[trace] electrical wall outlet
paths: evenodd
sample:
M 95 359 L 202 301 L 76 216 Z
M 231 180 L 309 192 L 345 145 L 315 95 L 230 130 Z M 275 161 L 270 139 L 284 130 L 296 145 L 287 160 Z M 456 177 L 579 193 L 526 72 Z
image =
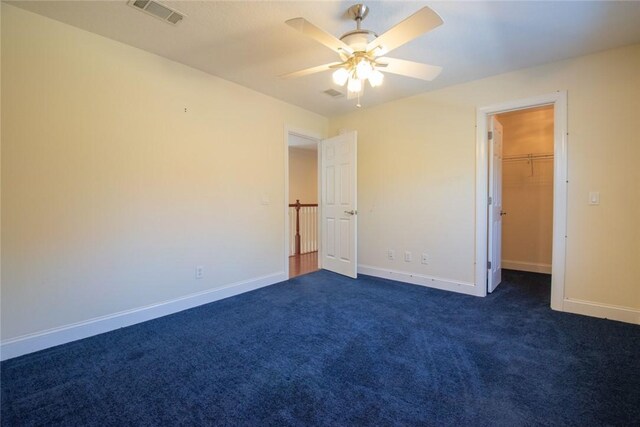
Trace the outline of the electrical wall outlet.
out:
M 204 267 L 202 266 L 197 266 L 195 272 L 195 278 L 198 279 L 202 279 L 204 275 Z
M 421 263 L 426 265 L 427 264 L 429 263 L 428 253 L 422 253 L 421 259 Z
M 390 248 L 387 252 L 387 258 L 390 260 L 395 260 L 395 251 L 391 249 Z
M 407 262 L 411 262 L 412 260 L 412 253 L 409 251 L 405 251 L 404 256 L 404 261 Z

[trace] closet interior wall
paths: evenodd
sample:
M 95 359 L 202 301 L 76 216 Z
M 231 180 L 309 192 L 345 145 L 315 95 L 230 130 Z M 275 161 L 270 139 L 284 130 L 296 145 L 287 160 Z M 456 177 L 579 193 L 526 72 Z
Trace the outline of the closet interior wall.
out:
M 551 274 L 553 210 L 553 186 L 554 116 L 553 105 L 500 114 L 496 116 L 503 126 L 503 211 L 507 212 L 503 219 L 502 246 L 502 268 Z

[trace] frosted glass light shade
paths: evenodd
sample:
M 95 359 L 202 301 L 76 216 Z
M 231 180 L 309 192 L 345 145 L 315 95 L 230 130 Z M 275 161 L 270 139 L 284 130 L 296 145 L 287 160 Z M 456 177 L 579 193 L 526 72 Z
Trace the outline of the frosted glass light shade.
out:
M 344 68 L 338 68 L 333 74 L 333 79 L 334 83 L 340 86 L 344 86 L 344 85 L 347 81 L 349 77 L 349 72 Z
M 370 75 L 373 70 L 373 68 L 371 64 L 368 60 L 363 59 L 359 61 L 356 67 L 356 74 L 358 78 L 362 80 L 366 80 Z
M 360 79 L 354 78 L 349 78 L 348 85 L 347 87 L 349 92 L 353 92 L 356 93 L 361 91 L 362 87 L 362 82 Z
M 373 70 L 369 77 L 369 82 L 372 87 L 376 87 L 382 85 L 384 78 L 384 74 L 378 70 Z

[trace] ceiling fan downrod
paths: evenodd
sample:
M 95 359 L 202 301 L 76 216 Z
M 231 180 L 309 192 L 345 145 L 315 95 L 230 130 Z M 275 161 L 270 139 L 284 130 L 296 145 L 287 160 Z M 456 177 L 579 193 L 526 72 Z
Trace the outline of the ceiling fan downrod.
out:
M 361 22 L 365 19 L 368 14 L 369 10 L 368 6 L 361 4 L 357 4 L 352 6 L 348 9 L 348 13 L 351 19 L 356 20 L 357 30 L 361 30 Z

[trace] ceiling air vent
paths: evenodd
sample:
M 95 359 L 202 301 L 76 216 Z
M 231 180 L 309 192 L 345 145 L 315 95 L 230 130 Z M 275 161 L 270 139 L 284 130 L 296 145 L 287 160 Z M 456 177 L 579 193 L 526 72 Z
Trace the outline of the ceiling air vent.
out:
M 182 21 L 185 15 L 179 12 L 152 0 L 132 0 L 127 3 L 131 6 L 148 14 L 171 24 L 175 25 Z
M 330 96 L 335 98 L 343 96 L 344 95 L 340 92 L 334 89 L 330 88 L 330 89 L 325 90 L 324 93 Z

